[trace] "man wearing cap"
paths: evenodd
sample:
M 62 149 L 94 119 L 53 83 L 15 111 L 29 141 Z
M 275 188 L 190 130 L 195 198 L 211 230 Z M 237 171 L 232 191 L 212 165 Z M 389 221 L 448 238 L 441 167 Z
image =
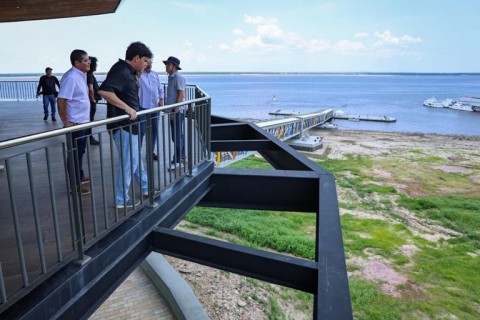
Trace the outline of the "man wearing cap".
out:
M 56 111 L 56 97 L 58 93 L 55 86 L 56 84 L 60 90 L 60 84 L 57 78 L 52 75 L 52 68 L 48 67 L 45 70 L 46 74 L 40 77 L 39 83 L 37 87 L 37 93 L 36 95 L 37 99 L 40 94 L 44 95 L 43 96 L 43 100 L 44 116 L 43 120 L 48 120 L 48 113 L 49 115 L 48 109 L 50 103 L 51 106 L 51 113 L 52 121 L 56 121 L 55 115 Z
M 180 168 L 185 159 L 185 127 L 184 106 L 180 107 L 177 107 L 172 110 L 169 116 L 172 140 L 175 146 L 174 149 L 174 157 L 173 157 L 170 169 L 173 170 Z M 182 70 L 180 66 L 180 61 L 177 57 L 170 56 L 167 60 L 163 61 L 166 67 L 166 71 L 168 75 L 168 85 L 166 95 L 166 101 L 165 105 L 169 105 L 184 102 L 185 98 L 185 93 L 186 83 L 185 79 L 177 70 Z

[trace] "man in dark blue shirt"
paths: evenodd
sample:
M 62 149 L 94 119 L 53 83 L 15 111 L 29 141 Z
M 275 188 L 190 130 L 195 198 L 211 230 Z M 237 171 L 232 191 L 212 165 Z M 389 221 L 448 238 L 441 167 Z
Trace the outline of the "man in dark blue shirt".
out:
M 52 68 L 48 67 L 45 70 L 46 74 L 40 77 L 39 83 L 37 87 L 37 93 L 36 95 L 37 99 L 40 94 L 44 95 L 43 96 L 44 120 L 48 120 L 48 113 L 49 115 L 48 109 L 50 103 L 51 106 L 51 113 L 52 121 L 56 121 L 55 115 L 56 111 L 56 97 L 58 93 L 55 86 L 56 84 L 60 90 L 60 84 L 57 78 L 52 75 Z
M 132 178 L 131 175 L 131 167 L 133 167 L 135 177 L 142 188 L 143 195 L 148 195 L 148 189 L 147 176 L 143 165 L 140 169 L 141 160 L 139 157 L 139 140 L 137 136 L 139 133 L 139 124 L 137 121 L 137 113 L 140 109 L 140 105 L 138 95 L 138 80 L 137 75 L 142 73 L 143 69 L 147 66 L 148 62 L 153 56 L 149 48 L 144 44 L 140 42 L 134 42 L 127 48 L 125 60 L 120 60 L 114 64 L 108 73 L 106 78 L 99 89 L 99 95 L 107 101 L 107 118 L 111 118 L 127 114 L 130 118 L 107 125 L 107 129 L 110 130 L 119 154 L 120 160 L 117 172 L 116 195 L 116 207 L 119 209 L 124 209 L 136 206 L 141 202 L 133 202 L 128 194 Z M 130 146 L 132 149 L 130 153 Z

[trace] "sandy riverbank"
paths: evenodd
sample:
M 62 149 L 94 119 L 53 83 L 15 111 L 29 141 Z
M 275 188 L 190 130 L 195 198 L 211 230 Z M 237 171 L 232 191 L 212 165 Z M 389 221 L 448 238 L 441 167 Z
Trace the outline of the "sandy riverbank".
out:
M 427 153 L 431 152 L 440 155 L 446 155 L 460 150 L 471 151 L 480 151 L 480 136 L 452 135 L 413 133 L 384 132 L 372 131 L 342 130 L 333 130 L 311 129 L 308 134 L 322 136 L 324 143 L 323 148 L 312 153 L 311 156 L 320 155 L 328 155 L 328 158 L 336 159 L 343 158 L 348 154 L 371 156 L 378 156 L 388 154 L 393 155 L 403 153 L 401 151 L 419 149 Z

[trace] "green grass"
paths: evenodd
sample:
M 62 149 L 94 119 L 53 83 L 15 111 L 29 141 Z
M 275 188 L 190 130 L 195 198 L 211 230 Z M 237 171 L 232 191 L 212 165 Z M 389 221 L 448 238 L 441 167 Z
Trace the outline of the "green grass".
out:
M 362 320 L 390 320 L 402 319 L 402 314 L 401 301 L 385 294 L 381 293 L 376 285 L 368 282 L 357 277 L 351 277 L 349 281 L 352 304 L 355 319 Z
M 411 236 L 410 232 L 403 224 L 393 224 L 389 222 L 381 220 L 358 218 L 347 214 L 341 216 L 342 224 L 342 231 L 344 238 L 344 245 L 347 256 L 365 256 L 365 249 L 370 249 L 369 251 L 388 258 L 398 259 L 398 261 L 406 262 L 404 258 L 398 251 L 399 247 L 407 243 L 407 238 Z
M 441 314 L 447 312 L 455 315 L 460 319 L 477 319 L 480 314 L 480 256 L 478 250 L 478 243 L 469 242 L 456 245 L 446 245 L 439 248 L 432 246 L 424 248 L 417 255 L 415 259 L 415 264 L 410 276 L 416 283 L 422 284 L 422 288 L 428 288 L 426 295 L 422 302 L 418 304 L 418 308 L 436 317 Z
M 473 240 L 480 241 L 480 197 L 475 198 L 460 196 L 446 196 L 442 197 L 436 196 L 413 198 L 402 196 L 399 200 L 399 204 L 410 210 L 411 210 L 422 216 L 435 221 L 440 224 L 446 227 L 461 233 L 466 237 L 466 240 Z
M 207 208 L 195 207 L 186 217 L 186 221 L 215 229 L 215 230 L 234 235 L 244 241 L 241 244 L 256 248 L 261 247 L 292 254 L 298 256 L 305 257 L 309 259 L 313 259 L 315 254 L 315 242 L 314 237 L 316 216 L 312 213 L 296 213 L 263 211 Z
M 252 155 L 241 160 L 228 165 L 228 168 L 239 168 L 246 169 L 244 168 L 253 169 L 274 169 L 271 165 L 262 158 Z

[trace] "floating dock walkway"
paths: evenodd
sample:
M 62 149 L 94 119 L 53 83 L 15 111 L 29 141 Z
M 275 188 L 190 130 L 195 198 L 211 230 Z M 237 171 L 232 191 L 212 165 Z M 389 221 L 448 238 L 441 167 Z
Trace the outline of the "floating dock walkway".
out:
M 360 121 L 366 121 L 387 122 L 396 122 L 396 119 L 392 117 L 384 116 L 368 116 L 356 115 L 338 114 L 334 114 L 332 118 L 341 120 Z

